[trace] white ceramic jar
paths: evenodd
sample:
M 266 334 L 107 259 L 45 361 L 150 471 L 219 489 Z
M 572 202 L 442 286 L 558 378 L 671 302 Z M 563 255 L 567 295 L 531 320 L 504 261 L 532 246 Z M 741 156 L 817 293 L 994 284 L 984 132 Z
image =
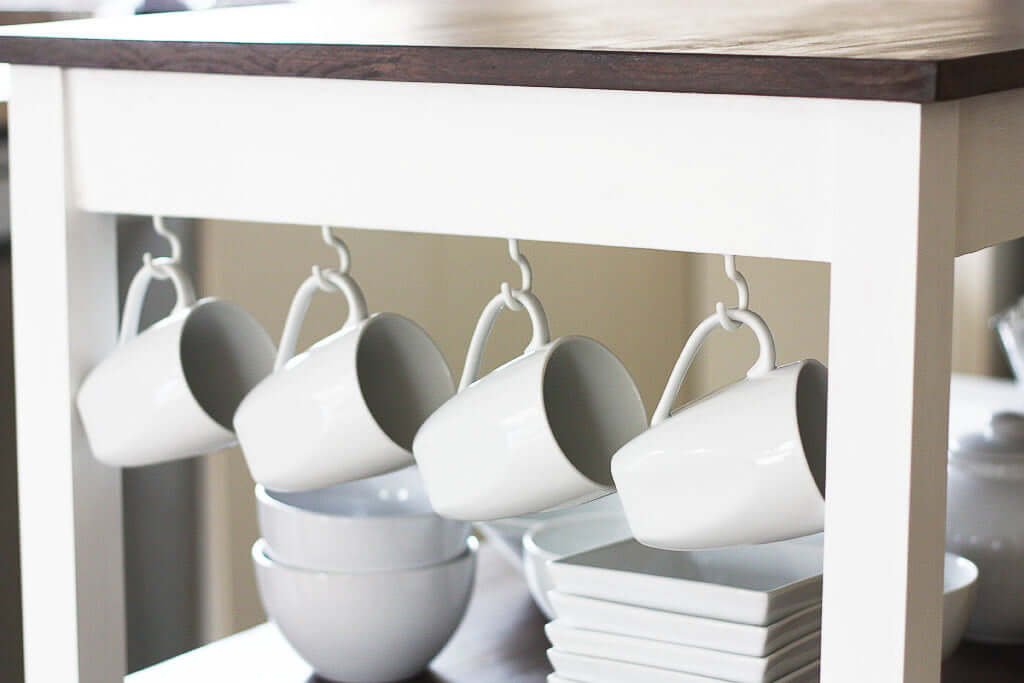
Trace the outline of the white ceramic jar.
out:
M 983 430 L 961 436 L 951 442 L 948 469 L 947 524 L 947 549 L 973 561 L 979 568 L 977 602 L 965 636 L 971 640 L 994 643 L 1024 643 L 1024 486 L 1024 414 L 997 413 Z

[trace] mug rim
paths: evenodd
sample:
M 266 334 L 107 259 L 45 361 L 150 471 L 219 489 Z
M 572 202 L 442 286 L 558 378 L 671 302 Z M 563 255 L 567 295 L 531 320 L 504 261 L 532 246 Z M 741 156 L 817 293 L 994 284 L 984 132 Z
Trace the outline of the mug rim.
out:
M 540 404 L 544 410 L 545 423 L 549 436 L 558 448 L 565 463 L 592 485 L 605 489 L 610 493 L 614 491 L 616 487 L 612 473 L 611 464 L 616 453 L 638 436 L 650 430 L 649 416 L 635 379 L 620 358 L 607 346 L 600 341 L 585 335 L 571 334 L 558 337 L 528 354 L 519 355 L 514 361 L 540 351 L 546 352 L 541 369 L 541 380 L 538 387 Z M 630 389 L 630 396 L 639 407 L 642 418 L 643 427 L 607 456 L 607 469 L 608 479 L 607 483 L 598 481 L 587 475 L 574 463 L 552 427 L 549 405 L 545 395 L 545 387 L 548 370 L 556 350 L 565 344 L 586 344 L 600 350 L 606 359 L 610 359 L 628 382 Z
M 411 456 L 416 433 L 413 434 L 408 446 L 401 446 L 381 424 L 376 414 L 370 407 L 359 370 L 359 359 L 361 347 L 366 333 L 372 325 L 382 322 L 395 321 L 407 326 L 419 334 L 421 339 L 427 342 L 436 353 L 451 391 L 448 396 L 423 419 L 415 431 L 418 432 L 424 422 L 442 405 L 458 393 L 451 367 L 436 341 L 425 328 L 409 317 L 394 312 L 375 312 L 360 322 L 357 328 L 359 335 L 355 342 L 355 348 L 350 361 L 355 365 L 354 375 L 358 384 L 360 398 L 364 409 L 382 435 L 395 447 L 404 451 Z
M 273 365 L 277 349 L 276 344 L 265 328 L 247 309 L 232 301 L 216 297 L 203 297 L 187 307 L 172 313 L 146 329 L 139 336 L 167 321 L 177 321 L 180 314 L 180 329 L 177 335 L 177 359 L 181 374 L 193 402 L 209 421 L 232 435 L 235 435 L 234 419 L 239 407 L 253 389 L 274 372 Z M 252 329 L 246 333 L 250 341 L 245 345 L 251 349 L 254 337 L 259 337 L 270 351 L 270 359 L 268 368 L 257 381 L 247 388 L 246 392 L 236 404 L 230 417 L 225 424 L 215 417 L 207 407 L 204 400 L 200 400 L 193 380 L 187 371 L 184 355 L 184 343 L 187 329 L 192 318 L 199 310 L 215 306 L 229 310 L 232 314 L 241 315 Z
M 803 471 L 818 491 L 823 502 L 825 498 L 825 489 L 828 464 L 827 428 L 828 422 L 828 367 L 815 358 L 807 358 L 780 366 L 776 370 L 794 366 L 800 366 L 796 374 L 796 386 L 793 399 L 798 403 L 800 386 L 806 372 L 812 371 L 820 374 L 824 381 L 824 393 L 825 407 L 823 423 L 820 428 L 824 431 L 822 438 L 820 458 L 820 482 L 807 447 L 807 437 L 800 421 L 800 410 L 799 405 L 794 405 L 793 414 L 796 423 L 794 426 L 799 437 L 801 449 L 803 456 Z

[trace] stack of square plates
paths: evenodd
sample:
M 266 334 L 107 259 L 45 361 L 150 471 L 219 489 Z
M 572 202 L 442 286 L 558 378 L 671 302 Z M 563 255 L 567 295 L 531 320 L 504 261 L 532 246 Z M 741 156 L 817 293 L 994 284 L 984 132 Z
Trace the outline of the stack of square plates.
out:
M 555 590 L 548 594 L 558 618 L 546 627 L 553 647 L 548 654 L 555 671 L 548 683 L 698 683 L 716 681 L 739 683 L 802 683 L 817 681 L 820 643 L 822 568 L 821 536 L 816 536 L 779 543 L 690 552 L 668 552 L 649 548 L 629 539 L 550 563 Z

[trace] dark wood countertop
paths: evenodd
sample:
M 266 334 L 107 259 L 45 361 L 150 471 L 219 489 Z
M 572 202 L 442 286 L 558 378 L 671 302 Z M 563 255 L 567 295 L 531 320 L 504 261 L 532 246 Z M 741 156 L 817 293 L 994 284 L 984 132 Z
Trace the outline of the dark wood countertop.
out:
M 550 669 L 545 653 L 549 645 L 543 630 L 545 619 L 533 604 L 522 576 L 488 543 L 481 545 L 476 589 L 467 616 L 449 645 L 434 662 L 430 671 L 408 683 L 544 683 Z M 322 683 L 283 640 L 274 626 L 267 623 L 129 676 L 125 683 L 222 683 L 227 680 L 242 683 Z M 1024 647 L 994 647 L 965 643 L 944 666 L 942 683 L 1020 683 L 1024 678 Z
M 616 0 L 334 0 L 327 2 L 96 19 L 12 27 L 0 30 L 0 62 L 74 67 L 373 80 L 891 100 L 925 103 L 1024 87 L 1024 3 L 1016 0 L 636 0 L 627 3 Z

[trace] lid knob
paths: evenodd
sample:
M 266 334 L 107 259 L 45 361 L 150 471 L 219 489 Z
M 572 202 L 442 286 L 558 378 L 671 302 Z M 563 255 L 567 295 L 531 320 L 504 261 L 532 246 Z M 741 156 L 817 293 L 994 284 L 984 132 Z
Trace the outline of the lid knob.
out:
M 1010 412 L 1000 412 L 993 415 L 990 420 L 989 429 L 992 439 L 1000 442 L 1020 444 L 1024 441 L 1024 415 Z

